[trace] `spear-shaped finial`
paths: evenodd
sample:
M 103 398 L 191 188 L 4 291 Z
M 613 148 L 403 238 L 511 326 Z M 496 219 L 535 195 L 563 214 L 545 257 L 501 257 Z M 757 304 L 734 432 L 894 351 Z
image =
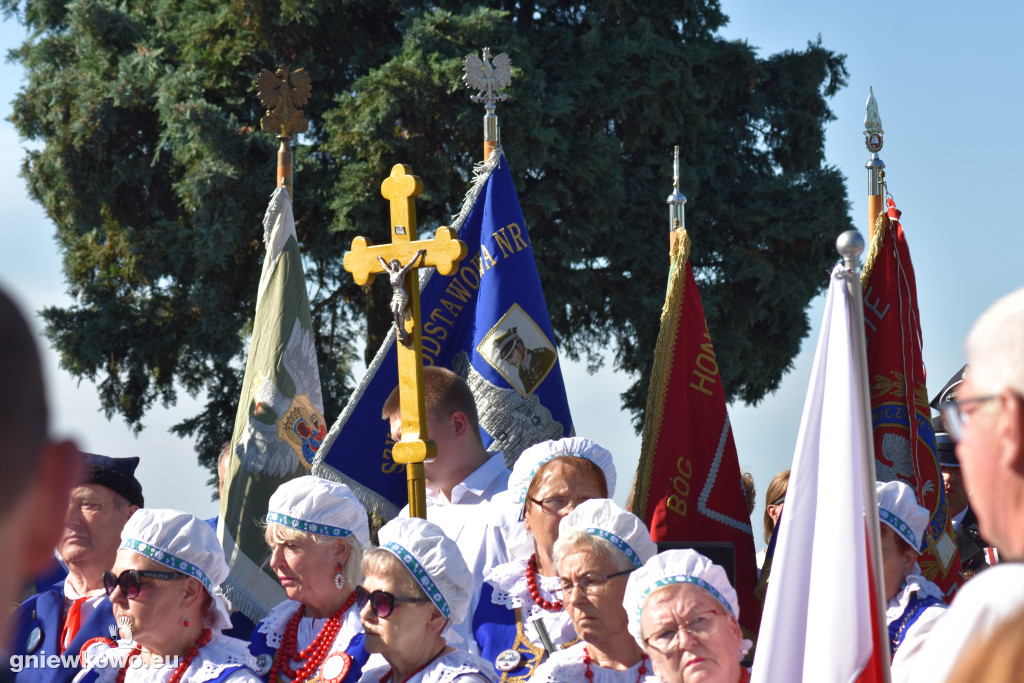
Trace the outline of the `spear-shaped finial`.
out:
M 865 128 L 864 132 L 867 149 L 874 154 L 880 151 L 883 145 L 883 137 L 884 133 L 878 110 L 877 102 L 873 94 L 873 90 L 869 85 L 869 94 L 866 105 L 866 114 L 864 122 Z
M 500 145 L 498 121 L 495 111 L 496 103 L 506 100 L 508 95 L 500 92 L 511 83 L 511 60 L 507 53 L 502 53 L 492 58 L 490 48 L 485 46 L 482 50 L 482 59 L 468 54 L 464 61 L 464 81 L 469 87 L 478 91 L 476 95 L 471 95 L 471 101 L 485 104 L 484 129 L 484 160 L 488 158 L 491 152 Z
M 309 73 L 301 68 L 292 71 L 289 66 L 281 65 L 274 73 L 265 68 L 259 75 L 257 81 L 257 98 L 267 109 L 260 122 L 261 127 L 264 132 L 276 134 L 281 143 L 278 154 L 277 187 L 286 186 L 291 195 L 291 173 L 292 169 L 290 143 L 293 136 L 308 131 L 309 122 L 303 115 L 302 107 L 309 99 L 311 92 L 311 79 Z
M 677 229 L 685 229 L 685 215 L 684 206 L 687 200 L 685 196 L 679 191 L 679 147 L 675 145 L 674 149 L 673 172 L 673 192 L 667 197 L 666 202 L 669 206 L 670 234 Z
M 866 105 L 865 128 L 864 132 L 867 149 L 871 152 L 871 156 L 865 165 L 868 172 L 869 187 L 868 198 L 869 226 L 869 239 L 874 233 L 876 220 L 883 210 L 882 186 L 885 164 L 878 155 L 883 145 L 883 131 L 876 100 L 873 94 L 873 89 L 869 86 L 869 94 Z

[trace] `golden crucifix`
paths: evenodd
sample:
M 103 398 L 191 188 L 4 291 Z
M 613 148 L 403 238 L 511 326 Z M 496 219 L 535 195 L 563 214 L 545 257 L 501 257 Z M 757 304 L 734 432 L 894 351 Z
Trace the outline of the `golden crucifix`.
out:
M 411 168 L 400 164 L 394 166 L 389 177 L 382 182 L 381 193 L 390 202 L 391 244 L 375 246 L 364 237 L 354 237 L 351 251 L 345 254 L 343 264 L 359 285 L 371 285 L 377 273 L 388 273 L 393 293 L 391 307 L 396 324 L 400 409 L 402 421 L 402 438 L 392 449 L 394 461 L 406 465 L 410 515 L 426 518 L 425 482 L 422 462 L 436 457 L 436 445 L 428 439 L 423 391 L 423 360 L 421 338 L 418 268 L 433 266 L 442 276 L 455 273 L 459 263 L 467 254 L 467 247 L 448 226 L 437 228 L 434 239 L 414 240 L 416 229 L 415 197 L 423 191 L 422 179 L 411 174 Z

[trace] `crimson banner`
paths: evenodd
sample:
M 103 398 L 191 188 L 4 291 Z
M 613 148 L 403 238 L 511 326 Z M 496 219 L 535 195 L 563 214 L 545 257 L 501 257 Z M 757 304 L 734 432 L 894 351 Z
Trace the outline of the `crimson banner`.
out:
M 887 216 L 877 222 L 862 275 L 865 326 L 877 479 L 881 481 L 902 480 L 915 489 L 920 504 L 929 509 L 930 519 L 925 534 L 925 548 L 919 562 L 924 575 L 951 596 L 961 583 L 960 562 L 947 508 L 941 474 L 935 453 L 934 434 L 931 424 L 914 271 L 903 229 L 899 221 L 901 213 L 889 197 Z
M 633 511 L 647 522 L 654 541 L 731 542 L 735 549 L 735 581 L 740 603 L 740 623 L 747 634 L 757 634 L 761 606 L 752 593 L 756 584 L 754 543 L 737 455 L 716 358 L 700 298 L 689 260 L 690 241 L 684 230 L 676 230 L 673 240 L 669 281 L 651 377 L 640 458 L 632 498 Z

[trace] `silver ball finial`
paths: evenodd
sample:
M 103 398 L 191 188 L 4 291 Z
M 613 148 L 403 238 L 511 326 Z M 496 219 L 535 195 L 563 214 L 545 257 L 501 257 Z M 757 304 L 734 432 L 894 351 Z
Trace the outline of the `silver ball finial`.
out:
M 858 230 L 849 230 L 842 233 L 836 240 L 836 249 L 847 267 L 853 269 L 859 265 L 859 258 L 865 248 L 865 240 Z

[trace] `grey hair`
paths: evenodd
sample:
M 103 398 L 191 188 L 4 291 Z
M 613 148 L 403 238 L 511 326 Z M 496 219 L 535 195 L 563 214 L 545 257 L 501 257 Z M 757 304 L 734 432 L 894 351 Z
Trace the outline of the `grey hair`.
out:
M 1024 396 L 1024 287 L 997 300 L 975 322 L 967 338 L 965 346 L 971 382 L 980 393 L 993 394 L 1008 388 Z
M 409 597 L 430 599 L 419 583 L 412 575 L 408 569 L 395 554 L 385 548 L 373 547 L 365 552 L 362 559 L 362 570 L 364 575 L 379 576 L 388 576 L 394 578 L 396 585 L 412 594 Z
M 599 558 L 613 558 L 618 572 L 636 568 L 625 554 L 606 539 L 587 533 L 583 528 L 571 528 L 560 534 L 554 545 L 552 558 L 556 567 L 560 564 L 561 560 L 574 549 L 581 548 Z

